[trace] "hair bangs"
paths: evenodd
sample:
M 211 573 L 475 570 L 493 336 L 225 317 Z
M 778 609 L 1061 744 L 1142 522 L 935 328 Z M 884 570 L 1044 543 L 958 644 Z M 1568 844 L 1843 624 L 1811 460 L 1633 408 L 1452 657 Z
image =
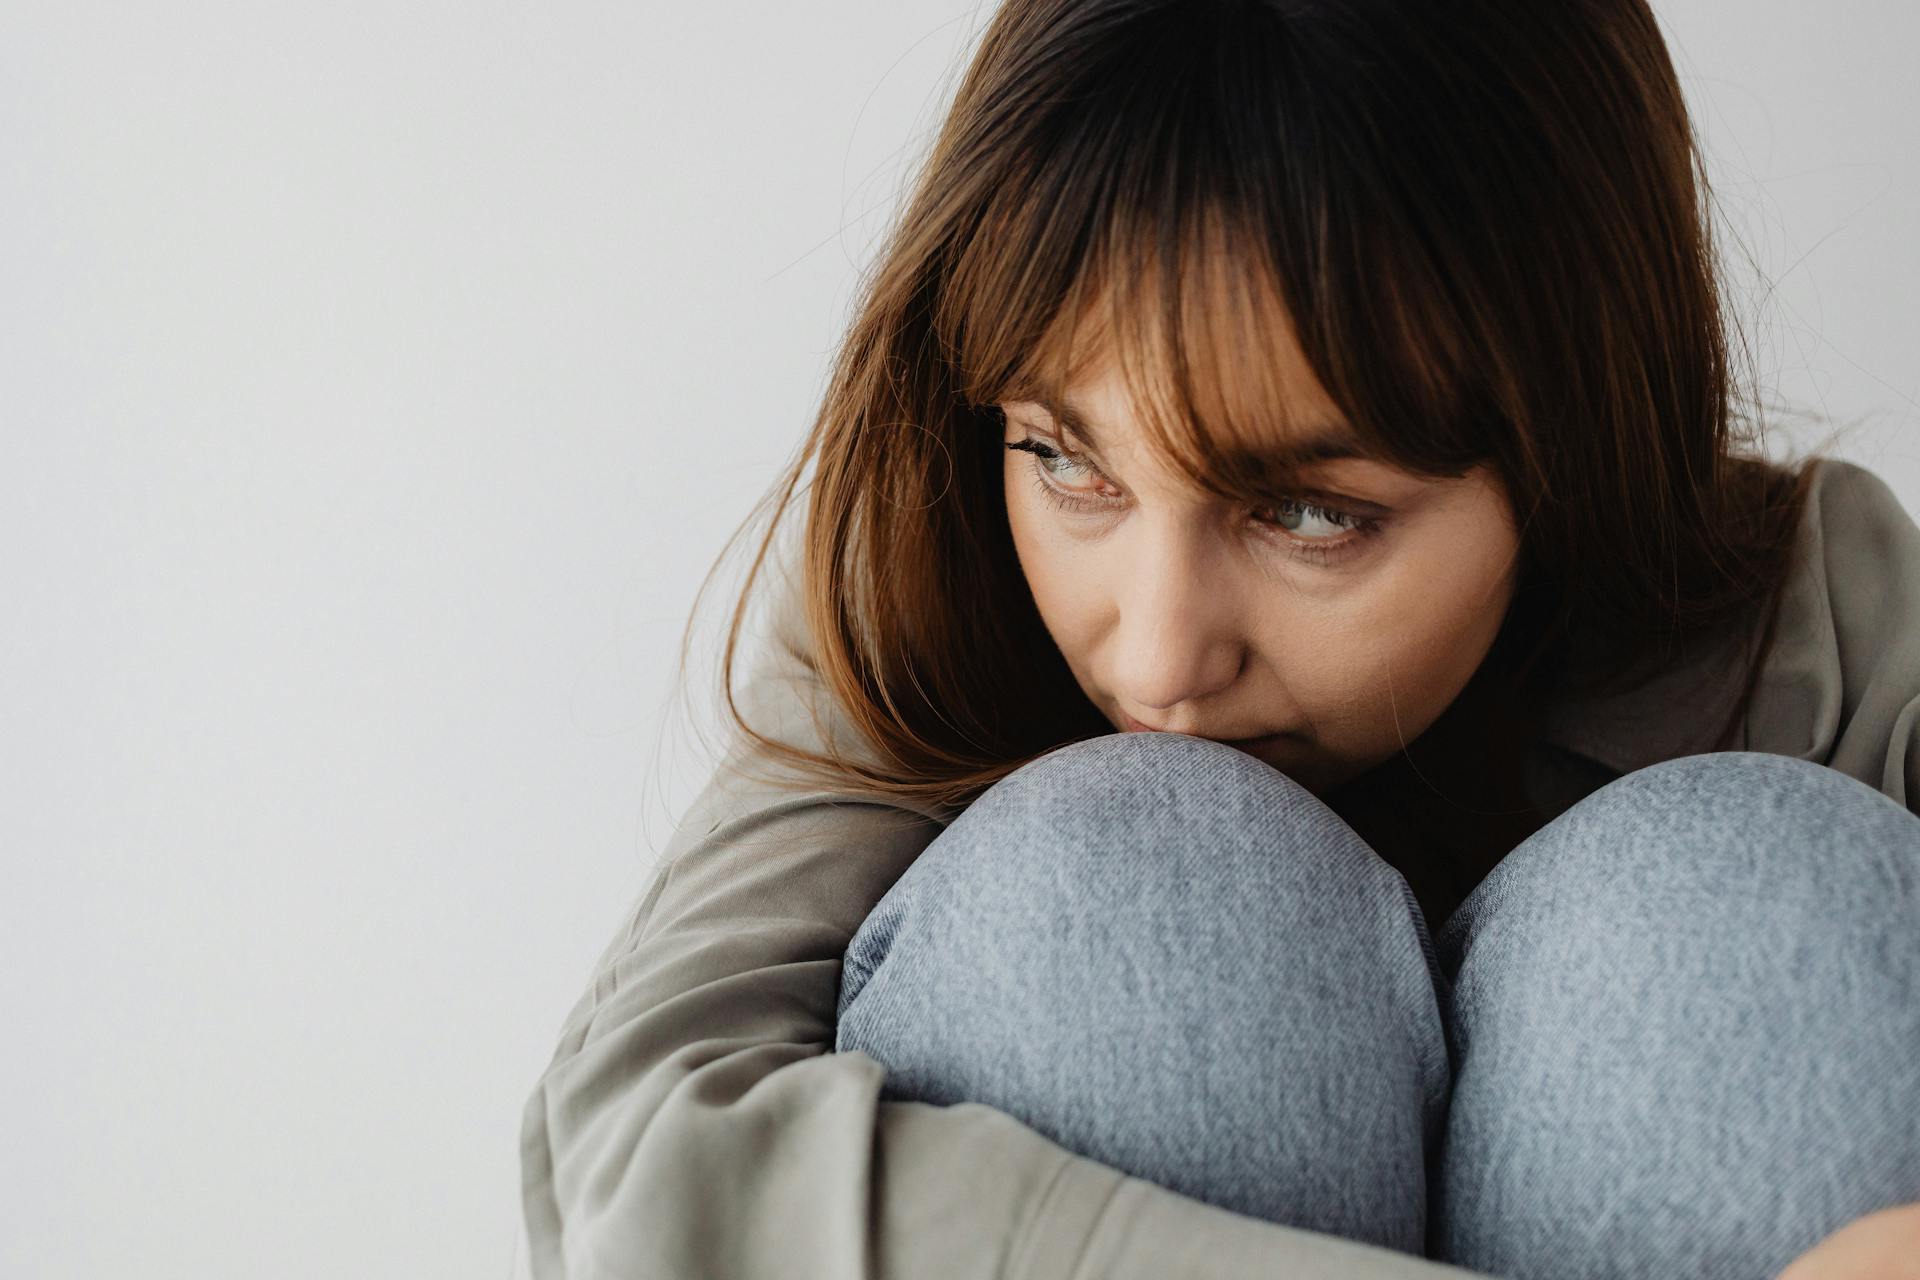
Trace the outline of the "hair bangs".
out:
M 1256 6 L 1207 14 L 1169 6 L 1115 31 L 1048 96 L 1049 110 L 1023 123 L 1021 144 L 986 189 L 935 305 L 935 327 L 958 364 L 959 392 L 975 406 L 1019 398 L 1058 403 L 1096 371 L 1116 372 L 1142 425 L 1142 441 L 1197 488 L 1237 500 L 1268 496 L 1339 436 L 1353 454 L 1428 476 L 1458 476 L 1495 452 L 1501 428 L 1486 412 L 1490 402 L 1523 403 L 1524 395 L 1493 396 L 1480 378 L 1496 336 L 1476 332 L 1441 268 L 1407 247 L 1431 244 L 1428 225 L 1341 133 L 1350 87 L 1327 78 L 1301 44 L 1316 37 Z M 1449 270 L 1473 269 L 1456 255 Z
M 1038 277 L 1017 267 L 1023 256 L 995 237 L 1005 279 L 963 327 L 975 339 L 962 364 L 978 374 L 964 389 L 974 403 L 1029 399 L 1054 407 L 1068 402 L 1073 389 L 1110 372 L 1119 379 L 1147 446 L 1197 489 L 1236 501 L 1269 501 L 1316 463 L 1341 456 L 1369 459 L 1428 475 L 1459 475 L 1490 450 L 1485 426 L 1472 430 L 1467 409 L 1473 395 L 1447 345 L 1428 338 L 1449 331 L 1428 294 L 1389 282 L 1373 297 L 1333 297 L 1322 283 L 1335 273 L 1319 261 L 1289 274 L 1283 263 L 1300 260 L 1276 211 L 1227 213 L 1220 202 L 1168 200 L 1119 211 L 1088 231 L 1070 277 L 1043 297 L 1026 296 Z

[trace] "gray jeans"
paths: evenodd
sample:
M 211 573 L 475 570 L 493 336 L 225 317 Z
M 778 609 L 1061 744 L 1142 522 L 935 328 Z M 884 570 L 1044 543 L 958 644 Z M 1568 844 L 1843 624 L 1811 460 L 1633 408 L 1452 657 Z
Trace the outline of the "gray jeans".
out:
M 836 1050 L 865 1052 L 888 1069 L 883 1098 L 994 1105 L 1083 1156 L 1230 1210 L 1514 1277 L 1680 1277 L 1763 1280 L 1838 1226 L 1885 1206 L 1920 1200 L 1920 818 L 1852 777 L 1791 757 L 1739 751 L 1682 757 L 1627 774 L 1586 797 L 1510 852 L 1433 937 L 1407 881 L 1320 800 L 1284 774 L 1230 747 L 1182 735 L 1144 733 L 1099 737 L 1048 753 L 991 787 L 935 839 L 865 919 L 844 956 Z

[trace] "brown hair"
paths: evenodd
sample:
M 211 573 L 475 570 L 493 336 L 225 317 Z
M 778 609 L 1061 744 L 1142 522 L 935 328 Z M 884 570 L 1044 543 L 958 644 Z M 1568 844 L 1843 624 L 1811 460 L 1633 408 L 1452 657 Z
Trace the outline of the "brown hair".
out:
M 993 16 L 921 171 L 861 293 L 809 438 L 755 513 L 773 510 L 728 629 L 721 685 L 734 724 L 763 747 L 817 775 L 920 801 L 961 805 L 1040 752 L 1113 729 L 1083 695 L 1042 624 L 1015 559 L 1004 506 L 998 402 L 1064 386 L 1099 351 L 1114 350 L 1154 443 L 1198 485 L 1237 497 L 1253 479 L 1233 474 L 1219 445 L 1273 431 L 1279 396 L 1258 334 L 1287 334 L 1360 438 L 1381 458 L 1423 476 L 1452 477 L 1488 462 L 1504 484 L 1520 524 L 1522 565 L 1513 604 L 1489 660 L 1530 699 L 1628 688 L 1698 637 L 1773 619 L 1812 465 L 1772 463 L 1756 450 L 1758 424 L 1736 406 L 1703 165 L 1666 44 L 1644 0 L 1340 0 L 1007 0 Z M 741 622 L 770 545 L 810 466 L 799 586 L 816 672 L 871 751 L 860 762 L 767 738 L 740 717 L 732 671 Z M 1765 651 L 1762 638 L 1735 715 L 1743 712 Z

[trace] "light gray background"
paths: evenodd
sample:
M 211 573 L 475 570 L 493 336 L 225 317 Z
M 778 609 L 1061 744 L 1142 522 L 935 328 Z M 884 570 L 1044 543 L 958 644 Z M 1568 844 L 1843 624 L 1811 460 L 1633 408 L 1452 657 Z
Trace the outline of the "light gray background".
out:
M 506 1277 L 522 1266 L 516 1145 L 521 1108 L 596 957 L 645 879 L 670 822 L 701 779 L 683 713 L 668 705 L 673 647 L 700 576 L 810 421 L 854 283 L 988 11 L 956 3 L 431 5 L 403 2 L 135 5 L 7 0 L 0 7 L 0 811 L 7 1125 L 0 1147 L 0 1272 L 11 1277 Z M 1919 511 L 1920 98 L 1911 64 L 1920 24 L 1902 3 L 1691 0 L 1661 6 L 1711 151 L 1726 220 L 1755 262 L 1736 282 L 1768 389 L 1782 404 L 1860 425 L 1837 451 L 1876 468 Z

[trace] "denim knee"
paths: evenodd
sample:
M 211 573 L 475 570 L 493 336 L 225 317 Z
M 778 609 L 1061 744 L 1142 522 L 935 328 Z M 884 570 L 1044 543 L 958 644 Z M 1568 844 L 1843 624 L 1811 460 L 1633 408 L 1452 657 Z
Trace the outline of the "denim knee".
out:
M 1438 949 L 1452 983 L 1442 999 L 1456 1069 L 1437 1192 L 1437 1258 L 1497 1274 L 1549 1273 L 1576 1279 L 1647 1274 L 1770 1276 L 1828 1232 L 1878 1207 L 1920 1199 L 1920 961 L 1920 819 L 1867 785 L 1827 767 L 1772 753 L 1726 752 L 1671 759 L 1619 778 L 1579 802 L 1508 855 L 1439 932 Z
M 1509 854 L 1440 929 L 1436 940 L 1444 969 L 1451 977 L 1482 918 L 1501 910 L 1514 893 L 1528 896 L 1527 912 L 1556 911 L 1568 929 L 1591 929 L 1595 943 L 1620 945 L 1639 931 L 1663 932 L 1713 914 L 1761 930 L 1787 913 L 1789 928 L 1852 927 L 1892 903 L 1912 904 L 1920 890 L 1920 818 L 1865 783 L 1825 766 L 1780 754 L 1738 751 L 1697 754 L 1663 761 L 1620 777 L 1589 795 Z
M 1080 1153 L 1233 1210 L 1418 1252 L 1424 1247 L 1426 1162 L 1443 1120 L 1448 1077 L 1428 939 L 1407 882 L 1317 798 L 1288 776 L 1232 747 L 1182 735 L 1146 733 L 1091 738 L 1034 760 L 987 791 L 931 843 L 864 922 L 846 952 L 836 1049 L 864 1051 L 888 1067 L 885 1096 L 941 1103 L 976 1101 L 999 1107 Z
M 1106 735 L 1064 746 L 1032 761 L 981 795 L 916 861 L 868 916 L 847 949 L 839 1005 L 843 1013 L 887 954 L 913 901 L 966 887 L 1027 909 L 1018 915 L 1038 915 L 1045 903 L 1073 903 L 1077 914 L 1099 913 L 1115 923 L 1149 903 L 1154 911 L 1205 910 L 1221 918 L 1281 923 L 1272 906 L 1284 902 L 1286 924 L 1295 931 L 1314 926 L 1350 936 L 1360 918 L 1383 933 L 1412 940 L 1429 985 L 1438 976 L 1438 959 L 1423 915 L 1407 881 L 1316 796 L 1284 773 L 1239 750 L 1200 738 L 1164 732 Z M 1438 1023 L 1416 1008 L 1410 1020 L 1409 1040 L 1425 1046 Z M 973 838 L 976 830 L 990 826 L 1020 838 Z

